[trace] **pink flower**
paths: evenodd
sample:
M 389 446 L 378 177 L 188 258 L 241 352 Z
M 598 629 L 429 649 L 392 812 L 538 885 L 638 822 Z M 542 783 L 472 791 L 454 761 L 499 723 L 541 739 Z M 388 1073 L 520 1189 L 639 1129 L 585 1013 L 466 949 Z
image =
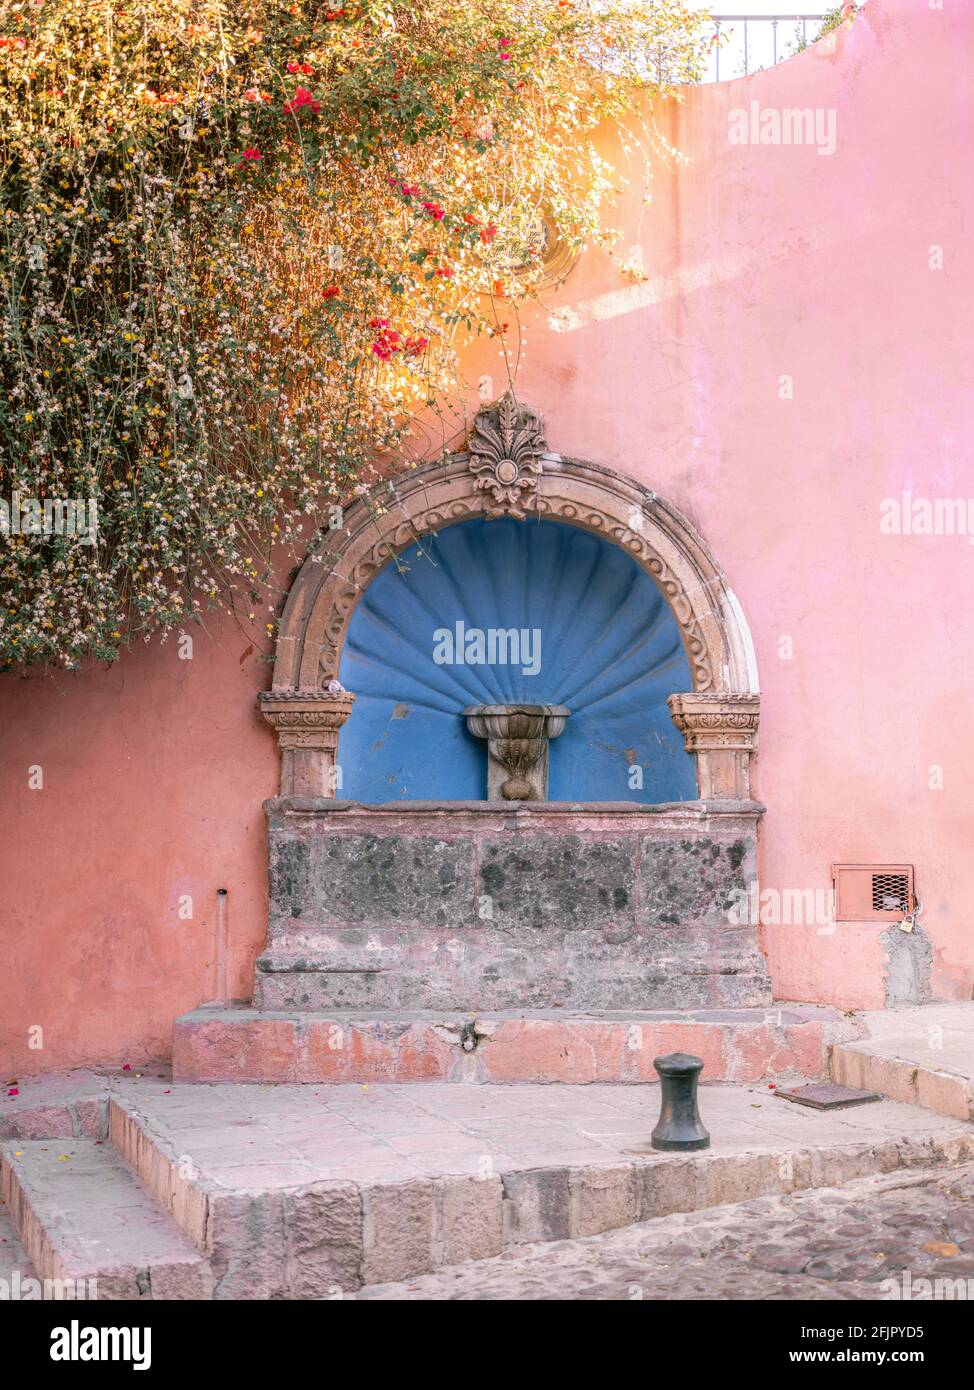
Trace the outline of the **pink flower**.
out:
M 298 86 L 292 100 L 284 104 L 284 111 L 288 114 L 293 114 L 300 108 L 307 106 L 314 115 L 320 110 L 320 103 L 315 100 L 312 93 L 306 88 Z
M 382 361 L 388 361 L 393 353 L 401 350 L 400 336 L 398 332 L 388 327 L 388 320 L 382 319 L 372 319 L 369 326 L 378 329 L 376 340 L 372 344 L 371 352 Z
M 479 235 L 481 241 L 488 244 L 493 241 L 497 234 L 498 228 L 493 224 L 488 224 L 488 226 L 482 229 Z
M 452 267 L 440 267 L 434 272 L 436 276 L 446 278 L 452 278 L 454 274 Z
M 445 209 L 434 202 L 424 201 L 421 205 L 431 218 L 438 221 L 442 220 L 445 215 Z
M 249 147 L 242 152 L 241 161 L 259 161 L 262 157 L 261 152 L 254 147 Z

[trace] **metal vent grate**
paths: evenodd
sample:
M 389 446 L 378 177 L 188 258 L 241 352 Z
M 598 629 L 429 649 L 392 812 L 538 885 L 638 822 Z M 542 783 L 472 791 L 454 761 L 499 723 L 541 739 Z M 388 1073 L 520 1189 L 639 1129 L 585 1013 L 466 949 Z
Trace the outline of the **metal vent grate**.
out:
M 904 864 L 836 864 L 832 866 L 833 885 L 835 894 L 835 917 L 837 921 L 867 922 L 872 921 L 901 921 L 913 911 L 915 904 L 914 871 L 912 865 Z
M 872 907 L 875 912 L 896 912 L 905 914 L 910 910 L 909 899 L 909 877 L 905 874 L 872 874 Z

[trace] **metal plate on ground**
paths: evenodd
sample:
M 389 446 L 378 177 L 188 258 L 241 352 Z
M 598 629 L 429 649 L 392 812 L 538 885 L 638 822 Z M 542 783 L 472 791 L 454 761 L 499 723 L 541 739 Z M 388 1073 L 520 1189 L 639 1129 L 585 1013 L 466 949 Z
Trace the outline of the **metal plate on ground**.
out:
M 778 1097 L 819 1110 L 831 1110 L 881 1100 L 877 1093 L 843 1086 L 833 1083 L 810 1083 L 796 1088 L 777 1088 L 775 1093 Z

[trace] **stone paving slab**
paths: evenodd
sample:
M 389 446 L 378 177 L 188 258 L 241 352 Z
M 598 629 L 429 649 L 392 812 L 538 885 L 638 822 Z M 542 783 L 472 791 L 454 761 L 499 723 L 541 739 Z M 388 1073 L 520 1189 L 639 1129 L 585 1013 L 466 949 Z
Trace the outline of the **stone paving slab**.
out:
M 362 1086 L 258 1086 L 236 1083 L 169 1086 L 148 1077 L 124 1094 L 177 1151 L 195 1162 L 212 1182 L 230 1188 L 285 1188 L 322 1178 L 365 1181 L 507 1170 L 547 1164 L 553 1157 L 579 1164 L 664 1160 L 648 1145 L 659 1111 L 659 1087 L 588 1086 L 584 1088 L 449 1086 L 432 1083 Z M 943 1135 L 958 1132 L 956 1123 L 889 1100 L 829 1114 L 783 1104 L 770 1087 L 713 1087 L 700 1090 L 701 1114 L 712 1136 L 711 1153 L 723 1155 L 752 1151 L 783 1153 L 803 1147 L 885 1142 L 892 1137 Z
M 929 1065 L 970 1078 L 974 1075 L 974 1000 L 950 1003 L 941 1003 L 866 1012 L 858 1016 L 864 1026 L 865 1035 L 861 1040 L 863 1045 L 925 1065 Z
M 889 1300 L 893 1309 L 912 1299 L 974 1299 L 974 1163 L 859 1179 L 839 1188 L 818 1189 L 667 1216 L 590 1238 L 513 1246 L 498 1257 L 440 1271 L 417 1279 L 363 1287 L 354 1297 L 369 1301 L 504 1300 L 721 1300 L 758 1301 Z

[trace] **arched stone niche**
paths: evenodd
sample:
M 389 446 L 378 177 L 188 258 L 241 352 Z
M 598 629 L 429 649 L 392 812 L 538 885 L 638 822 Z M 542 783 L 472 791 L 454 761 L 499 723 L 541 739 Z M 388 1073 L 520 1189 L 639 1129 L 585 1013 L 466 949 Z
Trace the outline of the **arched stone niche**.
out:
M 594 533 L 623 548 L 657 583 L 678 625 L 692 677 L 692 689 L 669 696 L 670 714 L 696 761 L 698 798 L 705 801 L 747 801 L 750 797 L 749 766 L 756 747 L 759 712 L 758 683 L 752 643 L 740 607 L 705 543 L 679 511 L 632 479 L 597 464 L 548 452 L 541 415 L 508 396 L 477 413 L 467 449 L 378 485 L 345 510 L 340 528 L 325 534 L 315 554 L 306 559 L 290 591 L 279 628 L 272 688 L 260 696 L 260 709 L 277 734 L 282 756 L 281 796 L 334 798 L 338 733 L 354 707 L 354 692 L 328 692 L 337 676 L 350 617 L 370 582 L 388 561 L 427 534 L 473 517 L 532 516 L 566 523 Z

